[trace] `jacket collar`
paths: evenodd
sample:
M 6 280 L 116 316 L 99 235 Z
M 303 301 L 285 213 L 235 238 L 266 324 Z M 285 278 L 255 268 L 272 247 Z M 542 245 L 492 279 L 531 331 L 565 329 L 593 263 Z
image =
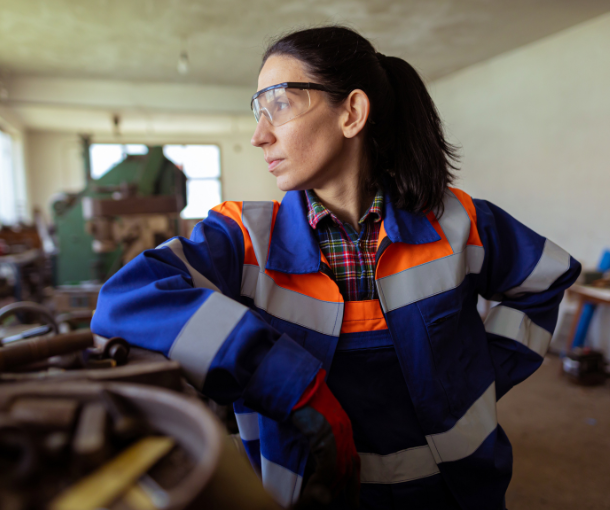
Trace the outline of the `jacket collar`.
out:
M 317 234 L 311 227 L 307 219 L 307 205 L 304 191 L 290 191 L 285 194 L 278 211 L 272 235 L 266 269 L 292 274 L 314 273 L 320 271 L 321 257 Z M 389 239 L 394 243 L 399 242 L 410 244 L 422 244 L 437 241 L 441 239 L 427 218 L 422 215 L 416 215 L 403 210 L 395 209 L 389 196 L 386 191 L 384 199 L 384 227 Z
M 411 213 L 394 207 L 389 193 L 386 190 L 384 198 L 384 227 L 389 239 L 394 243 L 400 242 L 410 244 L 423 244 L 437 241 L 441 238 L 425 215 Z

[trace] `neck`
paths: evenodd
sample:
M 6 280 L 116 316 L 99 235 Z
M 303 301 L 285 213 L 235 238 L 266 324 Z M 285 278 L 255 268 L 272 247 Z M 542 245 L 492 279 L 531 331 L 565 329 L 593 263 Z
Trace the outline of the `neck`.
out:
M 367 192 L 364 188 L 361 177 L 362 173 L 365 169 L 361 167 L 362 163 L 354 165 L 325 182 L 323 186 L 313 189 L 322 204 L 334 213 L 342 222 L 350 224 L 358 233 L 360 230 L 359 221 L 370 205 L 374 197 L 375 193 Z

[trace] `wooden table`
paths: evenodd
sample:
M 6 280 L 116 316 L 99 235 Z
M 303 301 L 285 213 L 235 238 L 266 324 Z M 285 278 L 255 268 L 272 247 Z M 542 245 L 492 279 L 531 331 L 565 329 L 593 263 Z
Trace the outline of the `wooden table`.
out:
M 578 307 L 572 323 L 570 334 L 568 337 L 568 342 L 566 346 L 566 352 L 569 353 L 572 348 L 579 321 L 582 313 L 583 307 L 586 303 L 593 304 L 610 305 L 610 288 L 602 288 L 590 286 L 578 285 L 574 285 L 566 291 L 570 294 L 578 298 Z

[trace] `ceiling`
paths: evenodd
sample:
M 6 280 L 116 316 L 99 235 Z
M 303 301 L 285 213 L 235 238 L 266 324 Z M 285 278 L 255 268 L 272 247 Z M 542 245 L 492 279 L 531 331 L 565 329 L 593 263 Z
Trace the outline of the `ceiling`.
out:
M 261 53 L 268 38 L 294 28 L 333 22 L 347 23 L 370 39 L 380 52 L 405 58 L 421 71 L 427 80 L 433 80 L 460 69 L 523 45 L 609 11 L 610 1 L 604 0 L 222 0 L 0 0 L 0 78 L 9 79 L 16 76 L 44 76 L 149 82 L 174 82 L 255 87 Z M 180 51 L 188 50 L 191 71 L 185 76 L 178 74 L 177 63 Z

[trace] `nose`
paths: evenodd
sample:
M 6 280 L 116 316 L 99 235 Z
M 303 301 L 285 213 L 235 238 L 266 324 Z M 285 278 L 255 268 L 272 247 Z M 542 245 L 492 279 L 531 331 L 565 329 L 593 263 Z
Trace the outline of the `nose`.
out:
M 265 145 L 274 143 L 276 139 L 275 138 L 270 121 L 265 115 L 262 115 L 258 123 L 253 135 L 251 139 L 251 144 L 255 147 L 262 147 Z

